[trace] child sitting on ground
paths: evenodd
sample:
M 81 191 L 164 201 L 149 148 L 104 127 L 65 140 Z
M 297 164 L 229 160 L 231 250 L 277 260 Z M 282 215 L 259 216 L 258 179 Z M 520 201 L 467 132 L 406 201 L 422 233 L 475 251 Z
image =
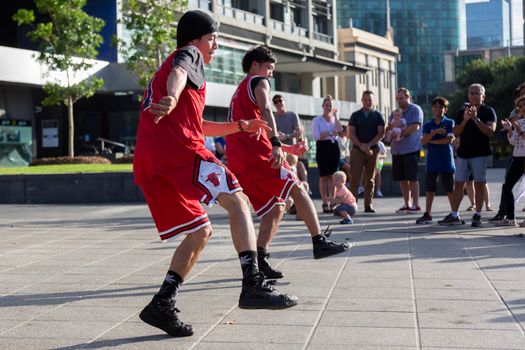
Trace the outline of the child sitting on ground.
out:
M 351 215 L 354 215 L 357 210 L 357 202 L 355 198 L 348 188 L 345 186 L 346 180 L 346 174 L 342 171 L 336 171 L 333 176 L 335 184 L 335 190 L 334 197 L 332 203 L 337 204 L 334 208 L 334 216 L 340 216 L 344 219 L 340 221 L 340 224 L 352 224 L 353 222 Z
M 404 128 L 406 128 L 407 124 L 406 120 L 403 116 L 403 112 L 400 108 L 393 111 L 393 118 L 390 122 L 393 127 L 387 133 L 385 137 L 386 142 L 390 142 L 389 143 L 401 140 L 402 139 L 401 134 Z

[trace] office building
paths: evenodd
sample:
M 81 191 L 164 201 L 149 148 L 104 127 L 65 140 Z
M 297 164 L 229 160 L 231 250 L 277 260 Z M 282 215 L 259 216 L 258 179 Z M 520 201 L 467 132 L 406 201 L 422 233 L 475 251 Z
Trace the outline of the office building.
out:
M 208 81 L 205 119 L 225 121 L 228 104 L 237 84 L 244 76 L 240 63 L 245 50 L 259 43 L 269 46 L 276 54 L 278 61 L 275 77 L 272 82 L 274 93 L 280 92 L 288 99 L 288 108 L 298 113 L 304 121 L 306 132 L 310 132 L 310 119 L 322 112 L 322 97 L 329 93 L 337 99 L 336 106 L 346 118 L 360 106 L 354 102 L 342 101 L 338 89 L 338 79 L 350 75 L 365 74 L 369 69 L 358 62 L 345 62 L 338 56 L 337 45 L 336 7 L 335 0 L 292 0 L 288 1 L 272 0 L 189 0 L 189 7 L 210 12 L 220 23 L 220 48 L 215 62 L 205 69 Z M 0 120 L 25 121 L 32 126 L 32 143 L 26 147 L 33 157 L 56 156 L 67 154 L 67 112 L 63 106 L 45 107 L 41 104 L 43 97 L 42 85 L 54 78 L 41 75 L 48 68 L 34 59 L 35 45 L 25 38 L 27 29 L 20 28 L 10 19 L 18 8 L 35 8 L 31 0 L 5 3 L 0 17 L 6 29 L 0 35 L 0 61 L 5 69 L 0 71 Z M 100 145 L 97 139 L 101 137 L 133 147 L 138 117 L 139 101 L 144 89 L 137 84 L 137 80 L 126 68 L 115 48 L 110 45 L 104 45 L 92 69 L 84 74 L 78 75 L 75 79 L 84 79 L 92 75 L 105 78 L 105 85 L 93 98 L 79 100 L 75 105 L 75 148 L 77 154 L 92 154 Z M 107 22 L 102 34 L 107 44 L 114 34 L 125 37 L 125 30 L 115 22 L 122 14 L 120 1 L 89 0 L 85 10 L 91 15 L 102 18 Z
M 430 111 L 428 107 L 431 100 L 438 92 L 439 84 L 444 78 L 444 52 L 448 50 L 466 49 L 465 0 L 442 0 L 438 1 L 418 0 L 409 1 L 401 0 L 338 0 L 337 5 L 338 26 L 343 27 L 351 26 L 383 36 L 387 35 L 393 35 L 394 43 L 399 49 L 399 59 L 397 68 L 398 86 L 406 86 L 411 92 L 414 100 L 421 105 L 426 106 L 425 111 Z M 387 30 L 388 22 L 393 30 Z
M 466 0 L 467 38 L 467 49 L 476 49 L 523 45 L 523 0 Z

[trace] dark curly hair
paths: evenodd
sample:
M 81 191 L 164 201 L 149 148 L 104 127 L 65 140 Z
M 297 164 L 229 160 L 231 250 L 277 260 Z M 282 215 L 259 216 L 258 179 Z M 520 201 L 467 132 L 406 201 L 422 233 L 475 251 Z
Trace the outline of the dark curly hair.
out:
M 248 73 L 253 63 L 254 62 L 263 63 L 265 62 L 276 63 L 277 61 L 274 54 L 268 47 L 260 45 L 250 49 L 243 58 L 242 62 L 243 72 Z

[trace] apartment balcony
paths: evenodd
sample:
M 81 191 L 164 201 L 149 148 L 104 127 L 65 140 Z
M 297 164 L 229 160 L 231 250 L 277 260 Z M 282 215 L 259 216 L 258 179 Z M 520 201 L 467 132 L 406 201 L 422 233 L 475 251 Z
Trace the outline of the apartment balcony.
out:
M 330 44 L 334 44 L 334 40 L 333 36 L 318 32 L 314 32 L 314 39 L 316 40 Z
M 190 9 L 198 9 L 208 11 L 210 11 L 211 8 L 210 3 L 211 5 L 211 0 L 189 0 L 188 5 Z
M 277 20 L 271 19 L 270 22 L 270 28 L 273 30 L 280 31 L 284 33 L 298 36 L 302 37 L 306 37 L 307 35 L 307 29 L 295 25 L 291 25 Z
M 243 21 L 249 24 L 253 24 L 257 25 L 264 26 L 264 16 L 259 15 L 251 12 L 245 11 L 235 8 L 224 6 L 218 6 L 218 13 L 223 16 L 233 18 L 238 20 Z

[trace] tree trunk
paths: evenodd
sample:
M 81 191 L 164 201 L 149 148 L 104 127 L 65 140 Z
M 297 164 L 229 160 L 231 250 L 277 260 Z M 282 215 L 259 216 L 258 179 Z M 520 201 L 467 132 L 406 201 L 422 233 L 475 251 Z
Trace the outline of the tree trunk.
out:
M 67 99 L 68 117 L 69 130 L 68 137 L 68 156 L 70 157 L 74 157 L 74 117 L 73 119 L 74 114 L 73 105 L 73 101 L 72 97 L 68 97 Z

